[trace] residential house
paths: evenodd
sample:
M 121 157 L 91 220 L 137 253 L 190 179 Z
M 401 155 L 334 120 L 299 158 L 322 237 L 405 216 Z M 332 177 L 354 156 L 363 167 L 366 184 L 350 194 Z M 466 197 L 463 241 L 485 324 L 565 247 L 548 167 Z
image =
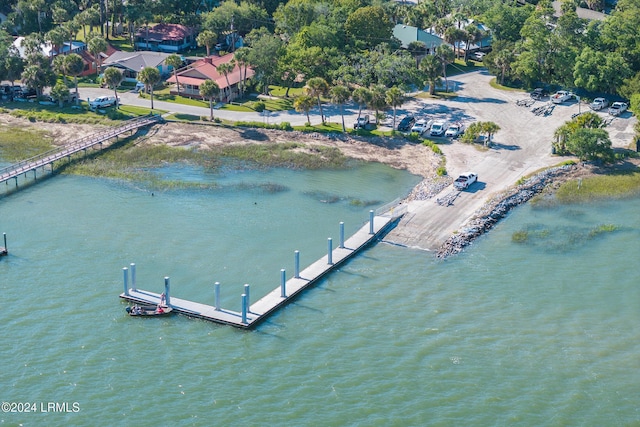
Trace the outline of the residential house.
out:
M 244 66 L 242 69 L 236 64 L 232 71 L 226 76 L 218 71 L 218 66 L 232 61 L 235 56 L 231 53 L 221 56 L 212 56 L 206 57 L 194 62 L 185 69 L 178 72 L 177 77 L 180 88 L 180 95 L 195 98 L 201 98 L 199 91 L 199 86 L 206 80 L 212 80 L 216 82 L 220 89 L 219 99 L 223 102 L 229 102 L 238 97 L 239 93 L 239 85 L 244 78 L 249 79 L 255 74 L 254 70 L 249 67 L 246 68 L 246 77 Z M 172 76 L 166 79 L 166 84 L 175 84 L 176 78 Z M 170 90 L 170 94 L 178 94 L 177 88 L 174 85 Z
M 438 46 L 444 43 L 443 39 L 434 33 L 423 30 L 416 27 L 401 24 L 397 24 L 393 30 L 393 36 L 401 41 L 402 47 L 406 49 L 411 42 L 420 41 L 424 43 L 427 49 L 426 54 L 433 54 Z
M 114 67 L 119 69 L 123 72 L 124 81 L 131 82 L 137 82 L 138 73 L 143 69 L 147 67 L 157 67 L 163 77 L 167 75 L 171 72 L 171 67 L 167 66 L 164 62 L 169 55 L 168 53 L 144 51 L 131 52 L 117 51 L 103 61 L 101 71 L 102 73 L 108 67 Z
M 153 51 L 172 53 L 179 53 L 196 47 L 196 33 L 195 29 L 179 24 L 173 24 L 161 23 L 150 27 L 145 27 L 137 31 L 134 44 L 135 48 Z
M 84 42 L 76 41 L 68 42 L 67 40 L 61 47 L 54 46 L 49 42 L 41 44 L 40 49 L 43 55 L 52 58 L 58 55 L 63 55 L 71 53 L 76 53 L 82 57 L 84 64 L 84 68 L 80 76 L 85 76 L 97 73 L 98 69 L 98 60 L 87 50 L 87 46 Z M 18 37 L 14 40 L 13 45 L 18 51 L 21 57 L 25 59 L 25 50 L 22 44 L 24 37 Z M 109 48 L 108 52 L 116 51 L 109 44 Z

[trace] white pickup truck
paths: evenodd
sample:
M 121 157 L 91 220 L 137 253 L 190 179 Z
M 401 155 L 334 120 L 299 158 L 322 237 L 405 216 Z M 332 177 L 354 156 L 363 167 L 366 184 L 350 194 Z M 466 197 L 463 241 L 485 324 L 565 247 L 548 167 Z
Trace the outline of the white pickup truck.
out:
M 568 101 L 574 97 L 572 93 L 568 91 L 560 90 L 561 91 L 557 91 L 551 98 L 551 101 L 555 104 L 560 104 L 564 102 Z
M 468 188 L 472 184 L 477 181 L 478 175 L 472 172 L 467 172 L 462 174 L 455 180 L 453 184 L 455 189 L 462 191 Z
M 112 96 L 102 96 L 94 99 L 89 102 L 89 105 L 92 109 L 109 107 L 115 105 L 116 105 L 116 98 Z

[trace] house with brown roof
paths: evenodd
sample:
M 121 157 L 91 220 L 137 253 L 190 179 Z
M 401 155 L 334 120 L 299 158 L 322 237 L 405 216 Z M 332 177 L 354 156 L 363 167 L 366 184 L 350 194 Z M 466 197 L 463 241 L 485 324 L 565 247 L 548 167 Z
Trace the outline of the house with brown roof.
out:
M 193 28 L 178 24 L 159 23 L 151 27 L 146 26 L 136 32 L 134 44 L 135 48 L 138 49 L 171 53 L 178 53 L 196 47 L 196 32 Z
M 212 56 L 206 57 L 194 62 L 185 69 L 181 70 L 177 74 L 178 83 L 180 87 L 180 95 L 195 98 L 202 98 L 199 92 L 201 84 L 207 80 L 212 80 L 216 82 L 220 89 L 219 99 L 223 102 L 229 102 L 238 97 L 240 93 L 239 87 L 243 80 L 247 80 L 254 76 L 255 72 L 252 68 L 243 66 L 241 69 L 236 63 L 232 70 L 226 76 L 218 70 L 219 65 L 230 63 L 234 58 L 233 52 L 222 56 Z M 172 76 L 166 79 L 167 85 L 173 85 L 170 89 L 170 94 L 178 94 L 177 88 L 175 87 L 176 77 Z

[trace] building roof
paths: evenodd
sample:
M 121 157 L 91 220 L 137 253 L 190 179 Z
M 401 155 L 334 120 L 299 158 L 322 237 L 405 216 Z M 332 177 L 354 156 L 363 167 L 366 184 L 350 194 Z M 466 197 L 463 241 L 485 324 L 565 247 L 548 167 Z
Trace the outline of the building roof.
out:
M 393 36 L 400 40 L 403 48 L 407 48 L 410 43 L 416 41 L 424 42 L 427 48 L 434 48 L 442 44 L 443 40 L 438 36 L 423 30 L 416 27 L 401 24 L 397 24 L 393 30 Z
M 136 72 L 137 72 L 146 67 L 157 67 L 163 63 L 164 61 L 170 54 L 166 53 L 145 51 L 131 52 L 117 51 L 103 61 L 103 66 L 116 66 L 122 68 L 127 68 Z
M 604 13 L 584 8 L 580 7 L 576 7 L 576 12 L 579 18 L 589 20 L 601 20 L 601 21 L 605 19 L 607 15 Z M 552 5 L 555 11 L 554 16 L 558 17 L 562 16 L 561 1 L 553 1 Z
M 212 80 L 216 82 L 221 90 L 227 88 L 227 78 L 230 86 L 233 86 L 241 81 L 241 72 L 240 68 L 237 64 L 232 71 L 225 77 L 222 73 L 218 72 L 217 67 L 224 63 L 229 63 L 234 57 L 233 52 L 222 56 L 210 56 L 199 60 L 190 65 L 187 69 L 177 73 L 177 77 L 180 84 L 184 85 L 186 84 L 198 86 L 205 80 Z M 246 78 L 252 77 L 255 73 L 252 68 L 247 67 L 247 74 Z M 175 83 L 175 77 L 172 76 L 166 80 L 169 83 Z M 244 70 L 242 70 L 242 75 L 244 78 Z
M 179 24 L 159 23 L 148 29 L 148 34 L 146 28 L 141 28 L 136 32 L 136 36 L 147 38 L 151 41 L 158 41 L 158 42 L 171 40 L 178 41 L 182 40 L 186 37 L 195 34 L 195 29 Z

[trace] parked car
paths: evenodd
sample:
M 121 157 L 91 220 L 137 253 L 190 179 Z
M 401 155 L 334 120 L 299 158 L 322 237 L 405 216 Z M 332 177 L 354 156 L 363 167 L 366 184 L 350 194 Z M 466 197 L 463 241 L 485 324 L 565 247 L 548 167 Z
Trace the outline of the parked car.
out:
M 99 108 L 104 108 L 112 106 L 116 104 L 116 98 L 112 96 L 102 96 L 100 97 L 94 98 L 89 104 L 90 108 L 94 109 Z
M 370 122 L 370 120 L 369 115 L 363 115 L 365 116 L 358 117 L 355 121 L 353 127 L 355 129 L 365 129 L 369 126 Z
M 433 136 L 443 136 L 447 128 L 447 126 L 445 122 L 439 121 L 435 121 L 431 126 L 430 131 L 430 135 Z
M 609 101 L 605 98 L 599 97 L 594 99 L 592 103 L 590 104 L 590 108 L 595 111 L 598 111 L 603 109 L 609 106 Z
M 617 116 L 618 116 L 627 110 L 628 106 L 626 103 L 622 102 L 614 102 L 611 106 L 608 111 L 610 115 Z
M 464 130 L 462 124 L 460 123 L 454 123 L 450 125 L 449 126 L 445 133 L 445 137 L 456 138 L 462 134 Z
M 574 97 L 572 93 L 568 91 L 560 90 L 561 91 L 557 91 L 551 98 L 551 101 L 555 104 L 560 104 L 564 102 L 568 101 Z
M 415 122 L 415 118 L 413 116 L 409 115 L 403 118 L 398 125 L 397 128 L 398 131 L 405 132 L 409 131 Z
M 537 88 L 533 90 L 530 95 L 532 99 L 537 100 L 539 100 L 549 95 L 548 94 L 543 88 Z
M 425 119 L 421 119 L 416 121 L 414 125 L 412 126 L 411 131 L 416 133 L 421 134 L 430 129 L 430 125 L 428 121 Z
M 471 172 L 467 172 L 460 175 L 454 182 L 454 187 L 461 191 L 466 189 L 472 184 L 477 181 L 478 177 L 476 173 Z
M 471 54 L 470 57 L 473 60 L 480 62 L 482 62 L 487 53 L 478 51 Z

